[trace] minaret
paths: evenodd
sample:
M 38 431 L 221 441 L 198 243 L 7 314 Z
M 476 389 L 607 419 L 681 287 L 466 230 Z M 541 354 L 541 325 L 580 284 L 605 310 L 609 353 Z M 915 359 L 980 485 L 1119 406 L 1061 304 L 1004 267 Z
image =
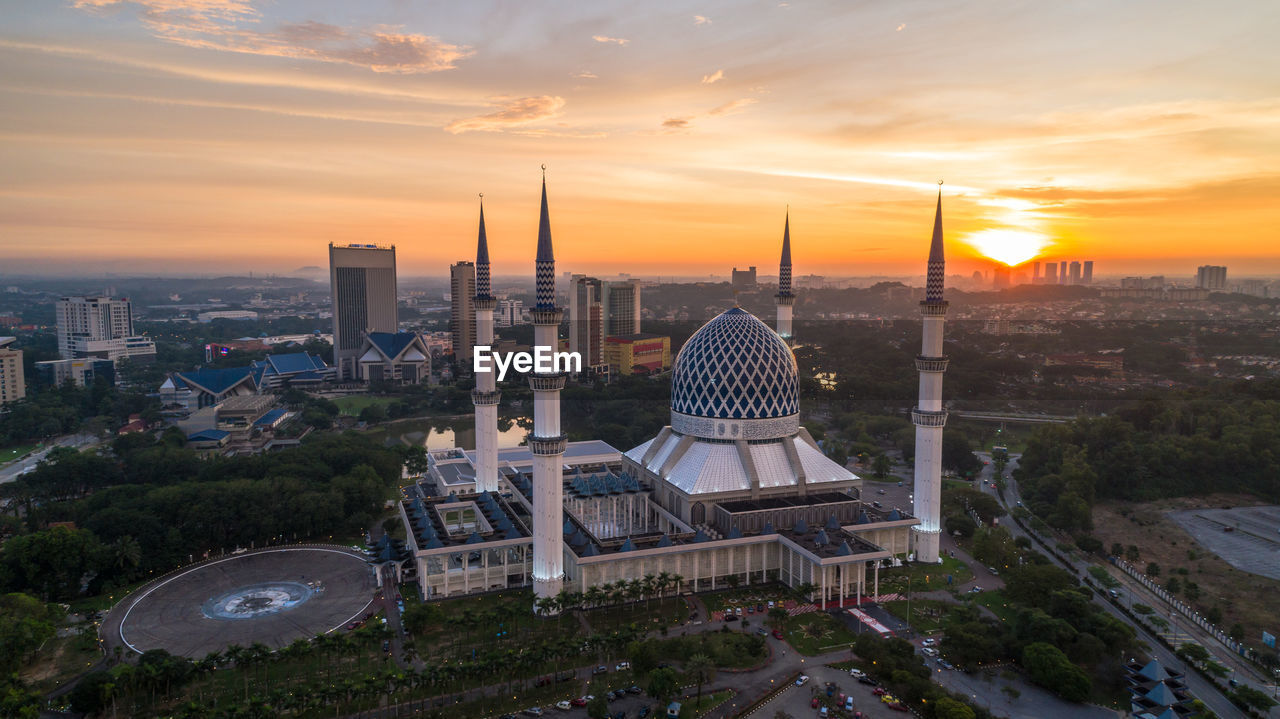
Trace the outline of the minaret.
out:
M 922 352 L 915 360 L 919 375 L 919 406 L 912 411 L 912 420 L 916 427 L 914 478 L 914 514 L 921 521 L 916 530 L 916 560 L 934 564 L 939 561 L 941 465 L 943 433 L 947 415 L 942 406 L 942 381 L 948 362 L 943 353 L 943 338 L 944 322 L 948 304 L 943 297 L 945 267 L 941 210 L 941 187 L 938 198 L 927 270 L 925 299 L 920 303 L 923 325 Z
M 794 298 L 792 291 L 792 269 L 789 230 L 789 209 L 788 207 L 784 228 L 784 233 L 779 275 L 779 293 L 775 296 L 777 308 L 777 333 L 790 344 L 792 335 L 792 317 Z
M 563 575 L 563 553 L 562 458 L 566 448 L 566 438 L 560 428 L 560 392 L 565 384 L 565 376 L 552 372 L 535 372 L 528 377 L 534 396 L 534 428 L 527 441 L 533 457 L 533 571 L 534 593 L 537 598 L 555 597 L 561 590 Z M 564 312 L 555 306 L 555 270 L 546 189 L 544 164 L 536 263 L 536 303 L 532 313 L 535 347 L 548 347 L 553 352 L 558 351 L 558 328 Z
M 471 394 L 475 408 L 476 456 L 476 492 L 498 492 L 497 437 L 497 410 L 501 395 L 496 386 L 496 374 L 492 371 L 475 373 L 476 385 Z M 493 342 L 494 310 L 497 301 L 491 296 L 490 265 L 481 194 L 481 201 L 475 270 L 476 274 L 476 293 L 474 298 L 477 332 L 476 345 L 481 346 L 491 346 Z

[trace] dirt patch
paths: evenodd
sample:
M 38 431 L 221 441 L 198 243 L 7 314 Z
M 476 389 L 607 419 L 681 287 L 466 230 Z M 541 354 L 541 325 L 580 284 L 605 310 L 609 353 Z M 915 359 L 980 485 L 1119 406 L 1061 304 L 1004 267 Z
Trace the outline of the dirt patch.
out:
M 1275 613 L 1275 597 L 1280 596 L 1280 581 L 1252 574 L 1235 568 L 1199 543 L 1167 515 L 1171 511 L 1262 505 L 1257 499 L 1248 495 L 1224 495 L 1171 499 L 1139 504 L 1110 502 L 1097 505 L 1094 511 L 1095 536 L 1109 549 L 1116 541 L 1126 548 L 1137 545 L 1140 558 L 1136 565 L 1145 568 L 1149 562 L 1155 562 L 1160 568 L 1159 581 L 1163 584 L 1175 576 L 1184 587 L 1189 580 L 1199 587 L 1199 598 L 1191 600 L 1184 589 L 1177 594 L 1204 614 L 1216 605 L 1223 614 L 1222 627 L 1227 628 L 1238 621 L 1244 628 L 1246 645 L 1261 647 L 1261 631 L 1278 634 L 1280 622 Z

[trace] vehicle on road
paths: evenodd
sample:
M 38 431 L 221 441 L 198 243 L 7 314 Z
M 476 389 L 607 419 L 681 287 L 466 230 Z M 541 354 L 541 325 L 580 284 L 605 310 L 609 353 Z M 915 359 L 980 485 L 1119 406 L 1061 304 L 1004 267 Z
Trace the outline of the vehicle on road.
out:
M 757 629 L 756 633 L 761 636 L 767 636 L 769 632 L 764 628 L 762 627 Z
M 926 656 L 933 657 L 937 657 L 939 653 L 938 654 L 938 650 L 932 647 L 925 647 L 921 650 Z
M 795 682 L 795 686 L 802 686 L 808 682 L 810 678 L 808 675 L 800 675 Z

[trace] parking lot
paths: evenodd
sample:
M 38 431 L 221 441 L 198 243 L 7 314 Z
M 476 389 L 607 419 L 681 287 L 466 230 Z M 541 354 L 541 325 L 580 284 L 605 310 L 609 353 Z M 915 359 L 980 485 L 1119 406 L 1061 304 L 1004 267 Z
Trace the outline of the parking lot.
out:
M 798 718 L 816 716 L 819 710 L 812 706 L 813 699 L 820 695 L 825 698 L 827 681 L 837 685 L 829 702 L 833 707 L 841 692 L 853 698 L 854 711 L 835 710 L 828 712 L 831 717 L 854 717 L 856 712 L 862 712 L 862 716 L 874 719 L 899 719 L 912 716 L 906 712 L 895 711 L 874 694 L 872 686 L 860 683 L 846 671 L 819 665 L 805 670 L 811 678 L 804 686 L 793 686 L 757 712 L 755 716 L 770 717 L 780 710 Z

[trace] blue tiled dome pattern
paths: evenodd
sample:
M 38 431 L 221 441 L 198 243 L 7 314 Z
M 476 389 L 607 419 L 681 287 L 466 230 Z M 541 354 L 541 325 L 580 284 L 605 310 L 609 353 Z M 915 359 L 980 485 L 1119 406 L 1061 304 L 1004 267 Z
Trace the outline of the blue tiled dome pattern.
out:
M 688 415 L 724 419 L 752 419 L 786 417 L 798 413 L 798 374 L 794 356 L 783 340 L 762 321 L 746 311 L 735 307 L 715 317 L 701 328 L 685 343 L 675 362 L 672 380 L 672 411 Z

